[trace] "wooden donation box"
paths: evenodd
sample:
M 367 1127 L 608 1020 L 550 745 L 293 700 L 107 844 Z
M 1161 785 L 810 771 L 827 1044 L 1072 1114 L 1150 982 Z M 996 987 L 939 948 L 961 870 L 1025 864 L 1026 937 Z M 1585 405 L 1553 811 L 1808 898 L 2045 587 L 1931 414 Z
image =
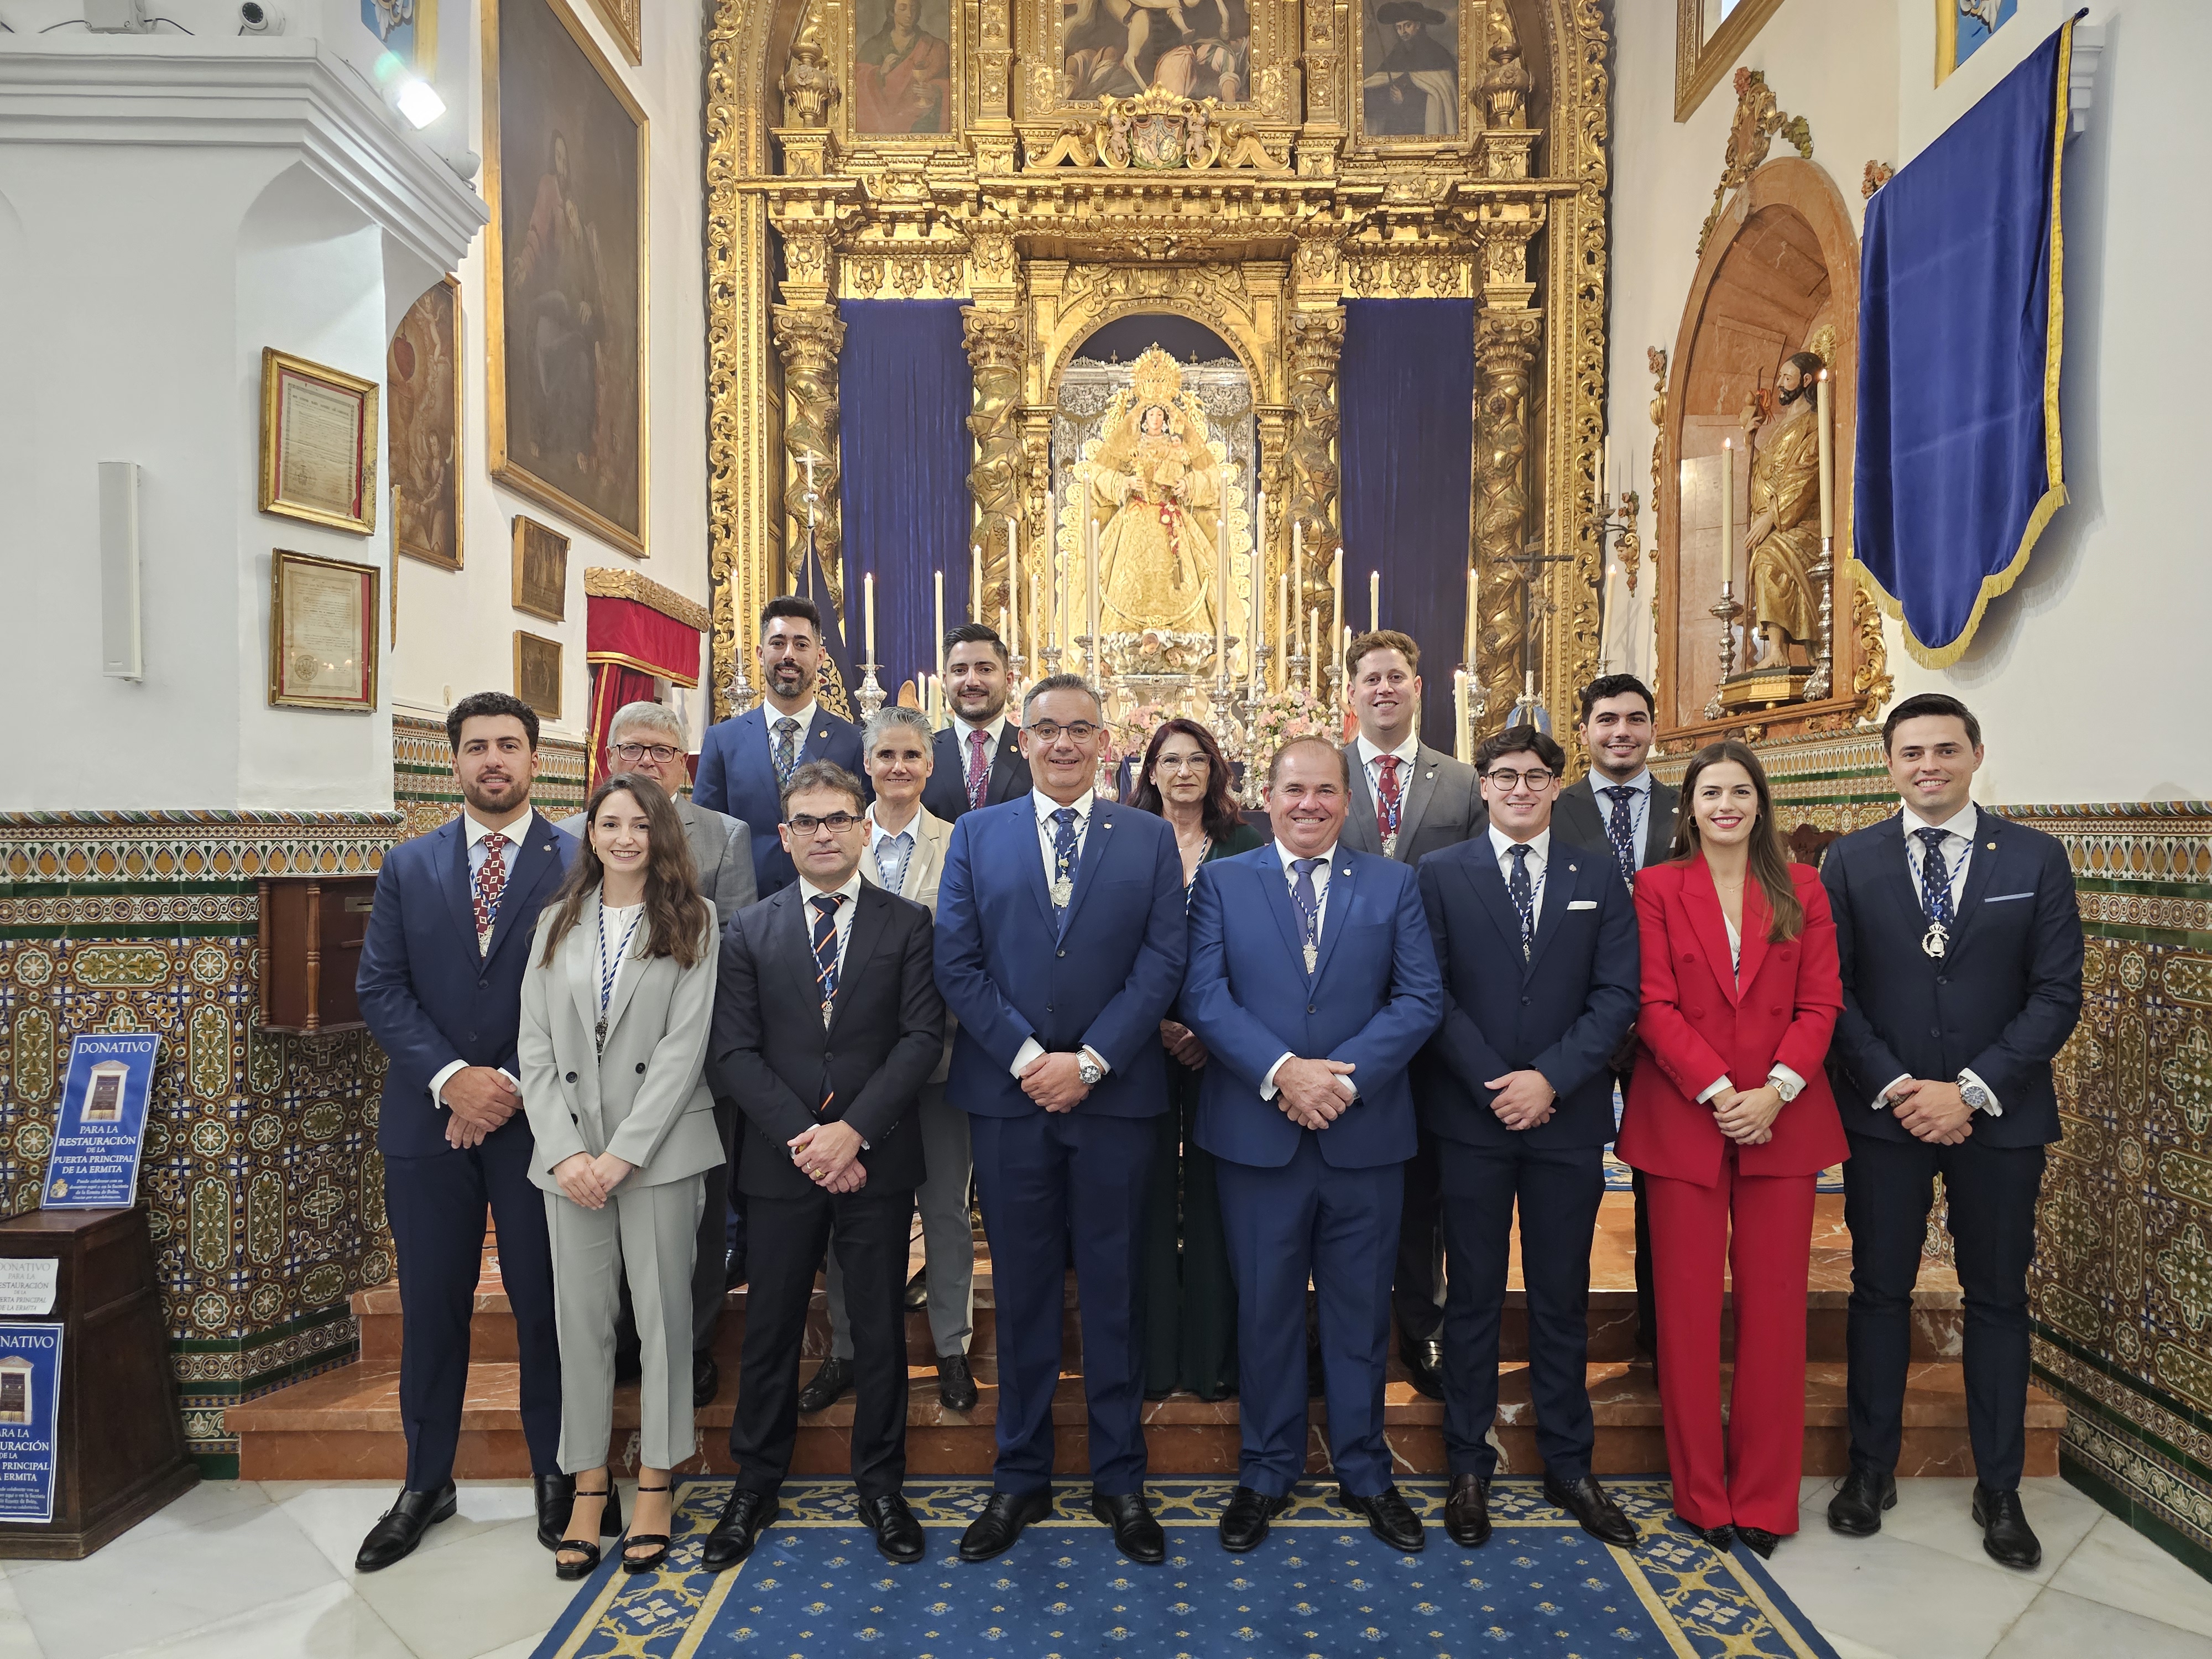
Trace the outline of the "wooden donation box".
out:
M 376 884 L 374 876 L 267 878 L 258 882 L 260 962 L 258 1024 L 271 1030 L 313 1034 L 364 1029 L 355 987 Z
M 56 1261 L 54 1300 L 50 1312 L 22 1317 L 62 1326 L 61 1368 L 54 1422 L 52 1521 L 0 1522 L 0 1559 L 78 1559 L 88 1555 L 185 1492 L 198 1480 L 198 1467 L 186 1451 L 177 1387 L 173 1378 L 147 1210 L 40 1210 L 0 1222 L 0 1260 Z M 0 1424 L 28 1418 L 28 1378 L 0 1371 Z

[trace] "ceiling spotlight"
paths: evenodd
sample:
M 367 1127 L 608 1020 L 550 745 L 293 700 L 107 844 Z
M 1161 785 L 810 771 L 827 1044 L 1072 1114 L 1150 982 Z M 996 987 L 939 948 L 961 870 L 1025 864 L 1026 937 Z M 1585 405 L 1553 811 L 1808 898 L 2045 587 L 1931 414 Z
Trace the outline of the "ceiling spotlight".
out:
M 426 127 L 446 112 L 446 106 L 442 99 L 430 84 L 418 78 L 410 77 L 400 84 L 393 99 L 398 110 L 417 130 Z

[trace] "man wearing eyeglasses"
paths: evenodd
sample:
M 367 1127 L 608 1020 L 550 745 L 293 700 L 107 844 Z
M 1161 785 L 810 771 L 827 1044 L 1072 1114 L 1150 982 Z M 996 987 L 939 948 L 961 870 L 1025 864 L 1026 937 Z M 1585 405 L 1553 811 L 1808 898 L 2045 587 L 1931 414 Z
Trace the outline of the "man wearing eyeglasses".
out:
M 698 870 L 700 894 L 715 906 L 719 921 L 725 923 L 757 897 L 750 829 L 744 821 L 699 805 L 683 792 L 688 781 L 684 728 L 672 710 L 657 702 L 640 701 L 619 708 L 609 726 L 608 751 L 611 768 L 651 778 L 666 792 L 683 825 Z M 713 1350 L 726 1287 L 743 1279 L 745 1236 L 741 1210 L 731 1229 L 730 1175 L 732 1159 L 707 1172 L 692 1277 L 694 1405 L 704 1405 L 714 1399 L 720 1380 Z M 617 1376 L 625 1380 L 635 1374 L 637 1344 L 625 1280 L 617 1328 Z M 734 1101 L 717 1097 L 714 1111 L 726 1154 L 732 1153 L 738 1112 Z M 586 825 L 583 813 L 564 819 L 558 827 L 583 842 Z
M 1163 1562 L 1164 1536 L 1146 1503 L 1142 1351 L 1133 1312 L 1155 1117 L 1168 1108 L 1165 1055 L 1158 1030 L 1182 981 L 1187 951 L 1182 860 L 1167 819 L 1097 799 L 1093 787 L 1105 732 L 1097 698 L 1078 676 L 1052 675 L 1031 686 L 1024 709 L 1022 744 L 1036 783 L 1032 793 L 965 814 L 955 824 L 939 887 L 935 959 L 938 985 L 958 1024 L 947 1092 L 969 1115 L 975 1170 L 992 1255 L 999 1347 L 994 1491 L 959 1546 L 963 1560 L 986 1560 L 1012 1547 L 1023 1528 L 1051 1511 L 1053 1399 L 1063 1362 L 1065 1240 L 1071 1240 L 1079 1284 L 1093 1509 L 1132 1562 Z
M 1590 1471 L 1595 1431 L 1586 1383 L 1589 1263 L 1603 1184 L 1602 1152 L 1614 1133 L 1609 1060 L 1638 1014 L 1640 976 L 1633 901 L 1608 850 L 1574 846 L 1553 833 L 1552 818 L 1565 756 L 1558 744 L 1532 726 L 1518 725 L 1485 740 L 1475 761 L 1490 820 L 1485 835 L 1423 859 L 1417 873 L 1444 982 L 1444 1017 L 1416 1070 L 1416 1099 L 1437 1150 L 1448 1273 L 1443 1325 L 1446 1451 L 1451 1481 L 1444 1514 L 1448 1534 L 1464 1548 L 1481 1546 L 1492 1534 L 1486 1498 L 1498 1457 L 1491 1437 L 1498 1394 L 1499 1336 L 1516 1205 L 1527 1303 L 1529 1381 L 1547 1496 L 1600 1540 L 1633 1544 L 1637 1530 Z

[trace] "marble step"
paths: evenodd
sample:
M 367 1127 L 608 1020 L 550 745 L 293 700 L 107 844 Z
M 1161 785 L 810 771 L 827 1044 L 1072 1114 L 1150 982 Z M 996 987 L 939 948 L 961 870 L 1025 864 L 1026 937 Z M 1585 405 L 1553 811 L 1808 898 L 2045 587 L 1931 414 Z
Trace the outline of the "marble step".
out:
M 240 1478 L 276 1480 L 404 1479 L 405 1455 L 395 1369 L 358 1363 L 289 1386 L 227 1412 L 228 1430 L 240 1438 Z M 976 1363 L 981 1399 L 971 1413 L 951 1413 L 938 1401 L 933 1369 L 910 1368 L 908 1458 L 914 1474 L 978 1474 L 991 1468 L 997 1390 L 993 1361 Z M 1588 1370 L 1598 1435 L 1595 1466 L 1601 1474 L 1663 1471 L 1667 1462 L 1657 1389 L 1648 1365 L 1594 1362 Z M 1961 1367 L 1954 1361 L 1916 1362 L 1909 1376 L 1899 1475 L 1961 1475 L 1972 1473 Z M 481 1362 L 471 1367 L 456 1473 L 463 1479 L 516 1478 L 530 1473 L 516 1406 L 518 1370 L 512 1363 Z M 1176 1395 L 1145 1407 L 1148 1448 L 1156 1474 L 1200 1474 L 1233 1471 L 1238 1451 L 1237 1404 Z M 1394 1366 L 1386 1393 L 1386 1428 L 1398 1468 L 1409 1474 L 1443 1474 L 1442 1406 L 1412 1389 Z M 1818 1360 L 1808 1365 L 1804 1452 L 1807 1474 L 1838 1475 L 1847 1467 L 1844 1364 Z M 1510 1474 L 1540 1473 L 1525 1364 L 1502 1364 L 1498 1433 Z M 800 1422 L 793 1473 L 836 1476 L 848 1467 L 851 1396 Z M 1056 1468 L 1078 1474 L 1087 1467 L 1082 1377 L 1068 1371 L 1055 1391 Z M 729 1472 L 726 1432 L 738 1389 L 734 1368 L 726 1366 L 719 1396 L 696 1414 L 701 1458 L 685 1468 Z M 2055 1475 L 2065 1408 L 2039 1389 L 2030 1389 L 2027 1474 Z M 615 1409 L 617 1460 L 632 1468 L 638 1400 L 633 1385 L 618 1390 Z M 1325 1409 L 1311 1403 L 1309 1473 L 1327 1472 Z

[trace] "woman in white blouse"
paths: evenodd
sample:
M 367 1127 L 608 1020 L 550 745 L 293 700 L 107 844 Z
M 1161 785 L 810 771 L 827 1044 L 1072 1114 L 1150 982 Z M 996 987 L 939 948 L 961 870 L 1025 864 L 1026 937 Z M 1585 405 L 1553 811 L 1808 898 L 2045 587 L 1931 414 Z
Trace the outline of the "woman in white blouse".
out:
M 623 1565 L 634 1573 L 655 1568 L 667 1553 L 672 1500 L 668 1470 L 692 1453 L 690 1283 L 706 1170 L 724 1161 L 704 1072 L 718 961 L 714 910 L 700 896 L 687 838 L 670 799 L 652 779 L 619 773 L 600 784 L 587 805 L 584 844 L 562 890 L 541 917 L 523 986 L 519 1044 L 525 1106 L 535 1140 L 531 1176 L 547 1194 L 563 1394 L 559 1468 L 578 1477 L 570 1522 L 556 1553 L 557 1576 L 586 1577 L 600 1561 L 599 1538 L 622 1531 L 608 1468 L 620 1280 L 627 1274 L 640 1337 L 642 1368 L 639 1486 Z

